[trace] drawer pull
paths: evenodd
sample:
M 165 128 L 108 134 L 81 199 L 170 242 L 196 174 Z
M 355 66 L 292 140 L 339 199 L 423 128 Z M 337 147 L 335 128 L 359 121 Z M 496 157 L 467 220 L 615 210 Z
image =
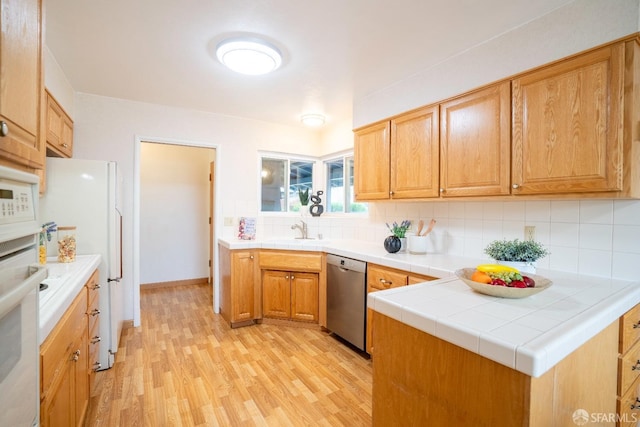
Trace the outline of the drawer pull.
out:
M 95 344 L 101 341 L 101 337 L 99 336 L 93 336 L 95 337 L 91 338 L 91 344 Z
M 632 371 L 636 370 L 640 370 L 640 359 L 638 359 L 635 365 L 634 364 L 631 368 Z
M 640 321 L 637 321 L 639 322 L 633 324 L 633 329 L 635 329 L 640 328 Z
M 100 314 L 101 313 L 99 309 L 93 309 L 90 313 L 91 316 L 96 316 Z
M 388 281 L 384 279 L 380 279 L 380 283 L 384 286 L 386 287 L 390 287 L 393 283 L 390 281 Z
M 101 288 L 100 284 L 98 283 L 94 283 L 93 288 L 92 286 L 92 290 L 96 290 Z
M 640 405 L 637 404 L 640 403 L 640 398 L 636 397 L 636 398 L 635 402 L 632 403 L 630 407 L 631 410 L 640 409 Z
M 9 129 L 7 123 L 4 121 L 0 121 L 0 136 L 3 137 L 7 136 L 9 133 Z
M 101 363 L 99 362 L 95 362 L 93 365 L 93 370 L 94 372 L 100 370 L 101 368 Z
M 77 362 L 79 359 L 80 354 L 80 350 L 78 348 L 73 354 L 71 359 L 72 361 Z

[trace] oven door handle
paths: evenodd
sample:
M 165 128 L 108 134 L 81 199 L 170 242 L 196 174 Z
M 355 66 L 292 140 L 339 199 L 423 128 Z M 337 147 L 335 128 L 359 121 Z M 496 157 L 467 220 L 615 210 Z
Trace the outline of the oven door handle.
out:
M 29 277 L 24 280 L 13 289 L 10 291 L 0 295 L 0 319 L 2 318 L 21 302 L 27 294 L 37 288 L 40 282 L 47 277 L 47 271 L 45 266 L 29 266 Z

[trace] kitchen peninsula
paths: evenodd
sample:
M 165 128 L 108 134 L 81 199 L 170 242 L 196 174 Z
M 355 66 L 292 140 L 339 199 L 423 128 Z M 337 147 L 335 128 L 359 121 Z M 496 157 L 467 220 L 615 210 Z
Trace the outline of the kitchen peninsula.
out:
M 440 255 L 387 254 L 380 245 L 342 241 L 280 241 L 220 242 L 231 249 L 252 248 L 320 251 L 358 259 L 384 266 L 436 277 L 440 280 L 386 290 L 369 294 L 367 306 L 375 311 L 373 329 L 375 348 L 373 352 L 373 425 L 526 425 L 533 426 L 572 425 L 572 418 L 578 410 L 609 417 L 602 425 L 615 425 L 616 412 L 625 420 L 633 420 L 631 404 L 627 405 L 625 398 L 635 399 L 640 386 L 637 370 L 618 367 L 618 355 L 627 353 L 628 347 L 638 348 L 638 313 L 632 310 L 640 301 L 640 283 L 539 269 L 539 274 L 553 280 L 553 285 L 541 293 L 522 299 L 501 299 L 475 293 L 453 275 L 456 269 L 477 265 L 482 260 Z

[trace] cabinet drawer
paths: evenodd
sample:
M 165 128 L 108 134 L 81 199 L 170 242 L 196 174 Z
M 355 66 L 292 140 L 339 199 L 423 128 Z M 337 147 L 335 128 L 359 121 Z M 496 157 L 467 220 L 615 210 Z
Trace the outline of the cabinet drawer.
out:
M 320 272 L 322 269 L 322 255 L 318 253 L 312 253 L 285 251 L 261 251 L 260 254 L 259 264 L 261 269 L 279 270 L 288 271 L 311 271 Z
M 99 297 L 99 291 L 100 287 L 98 269 L 92 275 L 85 285 L 87 289 L 88 294 L 88 298 L 89 304 L 92 304 L 95 299 Z
M 636 426 L 638 421 L 640 418 L 640 378 L 636 378 L 630 389 L 617 401 L 617 412 L 620 418 L 620 422 L 616 425 L 620 427 L 627 427 Z
M 408 281 L 408 276 L 405 274 L 373 266 L 369 266 L 367 270 L 367 278 L 368 292 L 376 290 L 384 290 L 407 285 Z
M 86 315 L 87 297 L 85 292 L 80 292 L 48 337 L 43 343 L 40 350 L 40 367 L 41 387 L 42 395 L 44 396 L 58 373 L 62 371 L 76 349 L 72 348 L 78 336 L 86 331 L 87 325 Z
M 637 342 L 640 337 L 640 303 L 624 314 L 620 319 L 619 349 L 619 353 L 623 355 Z
M 94 298 L 92 302 L 90 302 L 87 308 L 86 313 L 88 317 L 89 321 L 89 330 L 93 329 L 94 325 L 98 320 L 100 316 L 99 298 Z
M 640 342 L 638 342 L 625 354 L 620 356 L 618 368 L 619 375 L 618 386 L 618 395 L 622 396 L 637 379 L 640 375 Z

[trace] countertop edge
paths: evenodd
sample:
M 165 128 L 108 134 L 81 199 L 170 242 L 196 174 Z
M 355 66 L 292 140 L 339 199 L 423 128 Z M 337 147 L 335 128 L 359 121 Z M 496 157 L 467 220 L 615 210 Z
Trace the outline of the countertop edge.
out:
M 39 345 L 43 343 L 69 307 L 87 281 L 100 264 L 101 260 L 101 256 L 97 254 L 95 255 L 79 255 L 74 263 L 69 263 L 69 267 L 72 271 L 67 280 L 62 283 L 62 288 L 56 291 L 55 295 L 44 305 L 40 304 L 39 315 Z

